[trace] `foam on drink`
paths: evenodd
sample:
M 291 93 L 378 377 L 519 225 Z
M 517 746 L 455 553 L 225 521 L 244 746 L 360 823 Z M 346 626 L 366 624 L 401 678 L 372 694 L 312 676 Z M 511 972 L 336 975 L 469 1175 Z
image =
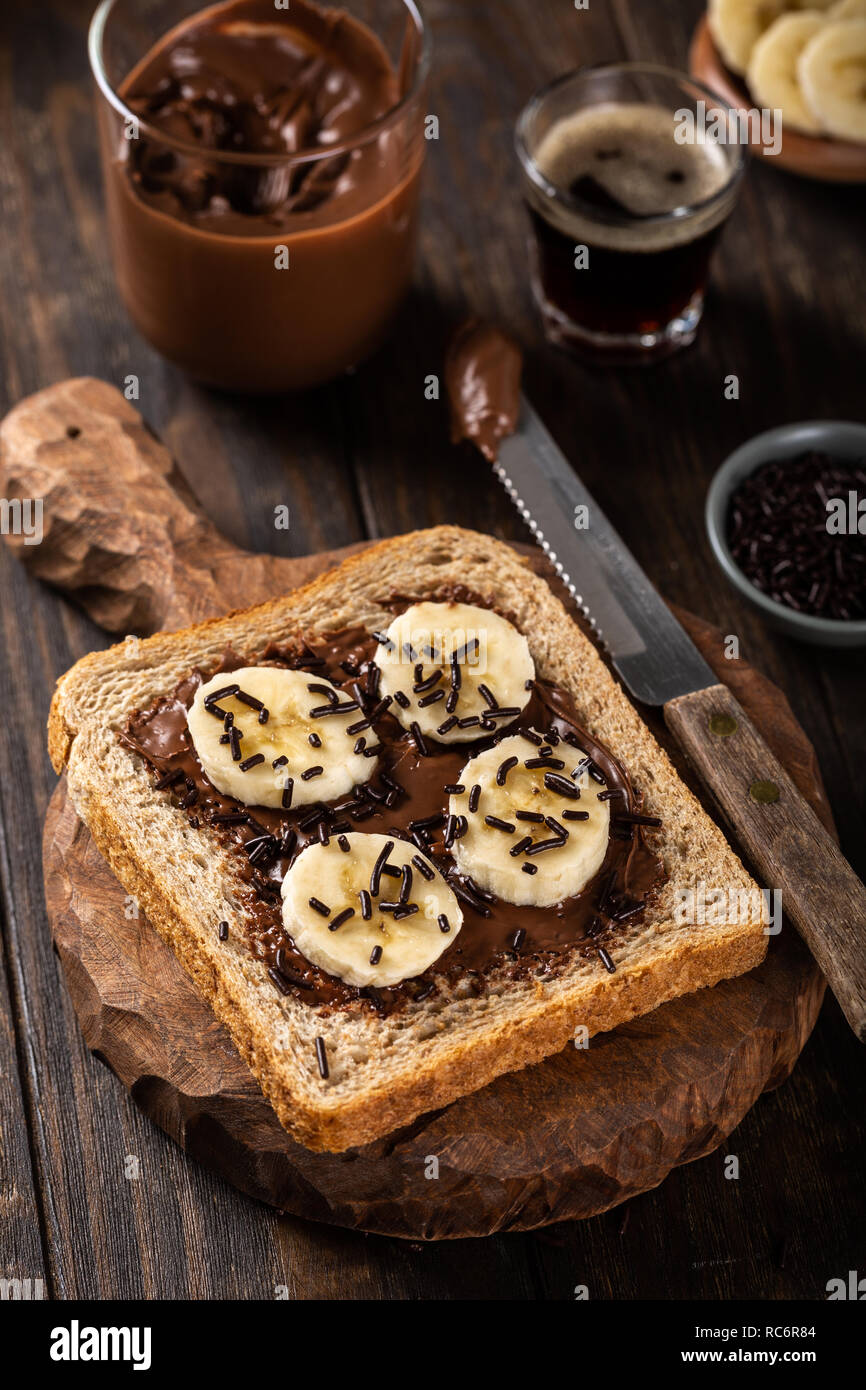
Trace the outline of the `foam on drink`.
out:
M 546 220 L 577 242 L 630 252 L 659 252 L 690 242 L 708 233 L 728 215 L 733 197 L 718 197 L 731 182 L 731 159 L 723 146 L 711 143 L 678 143 L 675 138 L 677 123 L 674 110 L 645 103 L 605 103 L 583 108 L 551 125 L 534 153 L 535 164 L 550 183 L 570 197 L 568 204 L 540 197 L 532 200 Z M 680 221 L 671 215 L 681 208 L 690 212 Z

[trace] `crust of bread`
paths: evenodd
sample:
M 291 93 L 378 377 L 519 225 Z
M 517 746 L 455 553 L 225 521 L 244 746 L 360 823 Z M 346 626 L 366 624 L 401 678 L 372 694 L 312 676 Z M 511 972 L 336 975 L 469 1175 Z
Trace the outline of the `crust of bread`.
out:
M 381 542 L 290 595 L 174 633 L 132 639 L 81 660 L 58 681 L 48 723 L 49 753 L 58 773 L 66 766 L 71 799 L 113 871 L 172 949 L 237 1046 L 289 1134 L 310 1149 L 335 1152 L 373 1142 L 424 1113 L 563 1049 L 582 1025 L 589 1035 L 603 1032 L 684 994 L 752 969 L 765 957 L 767 943 L 757 886 L 681 779 L 597 654 L 544 581 L 508 545 L 449 525 Z M 650 811 L 664 820 L 653 841 L 664 858 L 668 880 L 642 917 L 616 941 L 614 974 L 576 955 L 555 978 L 496 979 L 477 997 L 465 982 L 386 1019 L 365 1010 L 328 1012 L 277 992 L 246 944 L 243 885 L 234 859 L 210 828 L 194 829 L 151 784 L 145 765 L 116 738 L 130 712 L 169 692 L 194 665 L 216 665 L 228 642 L 250 659 L 273 642 L 360 625 L 370 630 L 391 621 L 386 604 L 395 592 L 424 598 L 459 583 L 511 613 L 528 640 L 539 674 L 567 688 L 585 725 L 623 761 Z M 740 905 L 729 921 L 706 925 L 682 924 L 676 911 L 683 895 L 702 883 Z M 331 1076 L 321 1079 L 314 1054 L 317 1035 L 325 1040 Z M 219 942 L 215 928 L 219 920 L 230 921 L 229 941 Z

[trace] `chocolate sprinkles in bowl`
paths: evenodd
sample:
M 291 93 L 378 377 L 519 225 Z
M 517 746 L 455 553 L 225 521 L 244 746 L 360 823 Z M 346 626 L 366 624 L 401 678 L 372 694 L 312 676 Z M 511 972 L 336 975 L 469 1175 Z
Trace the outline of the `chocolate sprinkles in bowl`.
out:
M 728 542 L 732 557 L 750 582 L 775 602 L 813 616 L 845 621 L 866 619 L 866 510 L 859 512 L 859 499 L 866 501 L 866 458 L 852 462 L 812 450 L 796 458 L 768 461 L 740 483 L 730 499 L 728 517 Z

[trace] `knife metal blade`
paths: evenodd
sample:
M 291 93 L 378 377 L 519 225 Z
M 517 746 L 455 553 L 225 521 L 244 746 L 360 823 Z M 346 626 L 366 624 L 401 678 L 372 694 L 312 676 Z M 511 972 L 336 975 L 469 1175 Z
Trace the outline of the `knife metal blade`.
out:
M 558 573 L 593 627 L 627 689 L 639 702 L 659 706 L 678 696 L 715 685 L 718 680 L 559 449 L 530 404 L 523 397 L 518 430 L 501 443 L 495 471 Z

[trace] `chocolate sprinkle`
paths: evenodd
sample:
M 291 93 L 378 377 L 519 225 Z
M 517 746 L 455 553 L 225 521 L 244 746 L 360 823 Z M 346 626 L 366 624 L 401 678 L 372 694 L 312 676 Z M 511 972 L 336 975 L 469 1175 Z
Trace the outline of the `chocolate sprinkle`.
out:
M 491 915 L 488 907 L 471 893 L 468 888 L 461 885 L 455 878 L 449 880 L 450 887 L 457 897 L 471 907 L 482 917 L 488 917 Z
M 411 915 L 418 913 L 420 909 L 418 904 L 399 904 L 394 913 L 395 921 L 402 920 Z
M 536 842 L 525 852 L 529 855 L 535 855 L 546 852 L 552 849 L 559 848 L 565 843 L 561 837 L 558 837 Z
M 411 890 L 413 877 L 412 868 L 408 865 L 402 865 L 401 874 L 402 881 L 399 896 L 399 901 L 404 904 L 408 902 L 409 897 Z
M 415 867 L 427 881 L 432 881 L 435 877 L 435 873 L 420 855 L 417 855 L 412 858 L 412 863 Z
M 511 769 L 518 764 L 519 759 L 515 756 L 511 756 L 504 760 L 499 766 L 496 775 L 496 784 L 501 787 L 505 785 L 508 774 Z
M 616 967 L 610 956 L 604 947 L 598 947 L 598 954 L 608 973 L 615 973 Z
M 413 693 L 420 694 L 430 690 L 442 679 L 443 675 L 442 670 L 435 670 L 430 676 L 424 679 L 416 675 L 416 684 L 413 685 Z M 423 671 L 423 668 L 417 667 L 415 672 Z M 444 692 L 439 692 L 440 698 Z
M 276 967 L 269 967 L 267 973 L 271 980 L 283 995 L 288 995 L 290 992 L 290 986 L 289 982 Z
M 429 751 L 424 739 L 417 721 L 413 721 L 410 727 L 411 735 L 417 750 L 421 756 L 425 757 L 429 756 Z
M 554 773 L 546 773 L 543 780 L 545 788 L 569 799 L 578 799 L 580 795 L 580 789 L 575 787 L 569 779 L 559 776 Z
M 261 712 L 265 708 L 263 702 L 245 692 L 237 687 L 235 694 L 235 698 L 244 703 L 254 710 Z
M 212 692 L 205 698 L 204 703 L 206 707 L 218 702 L 222 699 L 232 697 L 238 694 L 239 688 L 237 684 L 231 684 Z
M 328 1079 L 329 1075 L 329 1070 L 325 1042 L 321 1036 L 317 1036 L 315 1042 L 316 1054 L 319 1071 L 322 1079 Z
M 183 778 L 184 774 L 182 769 L 174 769 L 167 772 L 156 780 L 153 784 L 154 789 L 159 790 L 164 790 L 175 784 Z
M 380 888 L 381 875 L 390 854 L 394 847 L 394 841 L 388 841 L 384 847 L 382 848 L 371 873 L 370 886 L 370 894 L 374 897 L 378 896 Z

